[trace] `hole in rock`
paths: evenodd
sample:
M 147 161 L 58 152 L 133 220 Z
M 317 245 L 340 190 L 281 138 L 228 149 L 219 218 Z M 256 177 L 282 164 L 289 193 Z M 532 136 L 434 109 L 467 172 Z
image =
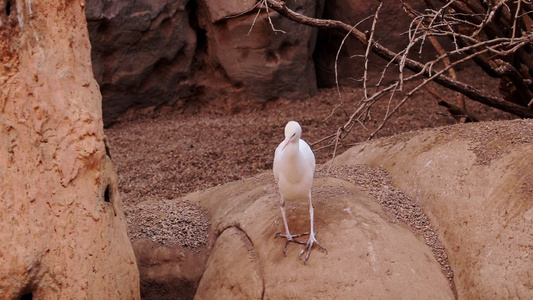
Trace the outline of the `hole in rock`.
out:
M 109 144 L 107 139 L 105 137 L 104 140 L 105 152 L 108 157 L 111 158 L 111 156 Z
M 109 184 L 106 188 L 104 195 L 104 201 L 107 202 L 111 202 L 111 193 L 110 188 L 111 188 Z
M 20 300 L 31 300 L 33 299 L 33 295 L 32 293 L 28 293 L 23 295 L 20 297 Z
M 7 1 L 6 8 L 6 14 L 9 16 L 11 12 L 11 1 Z
M 276 65 L 279 63 L 280 59 L 279 54 L 272 50 L 268 50 L 265 54 L 265 58 L 266 64 L 272 66 L 272 65 Z

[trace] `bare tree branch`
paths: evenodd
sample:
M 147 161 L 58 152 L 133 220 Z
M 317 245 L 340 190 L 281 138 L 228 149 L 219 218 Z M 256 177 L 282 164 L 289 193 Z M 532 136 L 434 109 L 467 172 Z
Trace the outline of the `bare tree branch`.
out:
M 274 10 L 287 18 L 296 22 L 310 26 L 327 29 L 331 29 L 346 33 L 350 32 L 361 43 L 367 47 L 371 43 L 371 48 L 374 53 L 383 58 L 398 64 L 404 64 L 407 69 L 419 73 L 428 78 L 432 78 L 433 81 L 453 90 L 459 92 L 473 100 L 499 109 L 516 115 L 523 118 L 533 118 L 533 110 L 498 98 L 493 96 L 485 95 L 478 90 L 466 84 L 454 80 L 444 75 L 440 72 L 438 76 L 433 76 L 430 66 L 411 59 L 398 56 L 398 54 L 373 40 L 368 40 L 366 35 L 359 30 L 338 20 L 325 20 L 308 17 L 295 12 L 290 9 L 282 2 L 274 0 L 263 0 Z M 515 51 L 526 44 L 531 42 L 533 36 L 530 32 L 515 38 L 511 44 L 510 39 L 505 39 L 498 47 L 486 48 L 496 53 L 505 54 L 505 50 L 498 50 L 511 46 L 511 50 Z M 468 7 L 464 8 L 464 3 L 459 3 L 456 1 L 450 1 L 450 6 L 460 6 L 469 11 Z M 484 19 L 472 12 L 474 22 L 482 23 Z M 476 55 L 469 58 L 478 56 Z

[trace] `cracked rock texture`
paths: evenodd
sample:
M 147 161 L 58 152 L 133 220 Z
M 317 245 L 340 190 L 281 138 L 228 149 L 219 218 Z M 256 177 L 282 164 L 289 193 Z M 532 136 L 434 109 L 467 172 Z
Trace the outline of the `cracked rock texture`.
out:
M 503 122 L 492 122 L 465 124 L 397 135 L 356 146 L 335 159 L 335 164 L 347 167 L 362 163 L 387 170 L 395 185 L 420 204 L 431 221 L 438 229 L 439 237 L 447 250 L 450 263 L 455 275 L 455 282 L 459 299 L 533 299 L 533 185 L 533 120 L 517 120 Z
M 29 1 L 12 1 L 0 0 L 0 55 L 2 62 L 0 71 L 0 299 L 139 299 L 139 275 L 131 245 L 127 236 L 125 219 L 118 196 L 116 175 L 105 149 L 100 94 L 92 72 L 88 34 L 84 17 L 84 1 L 56 1 L 52 3 Z
M 207 55 L 215 68 L 231 84 L 233 94 L 242 90 L 247 97 L 261 101 L 283 98 L 294 99 L 302 99 L 314 95 L 317 91 L 314 67 L 312 56 L 315 45 L 317 30 L 311 27 L 295 23 L 271 10 L 267 14 L 265 8 L 257 15 L 256 10 L 246 12 L 255 5 L 255 1 L 247 0 L 234 1 L 234 5 L 227 5 L 225 1 L 207 0 L 198 0 L 199 12 L 198 16 L 200 28 L 205 30 L 207 38 Z M 303 15 L 312 16 L 321 16 L 324 1 L 308 0 L 287 1 L 287 6 Z M 231 16 L 244 12 L 248 13 L 238 17 Z M 268 20 L 269 15 L 273 25 Z

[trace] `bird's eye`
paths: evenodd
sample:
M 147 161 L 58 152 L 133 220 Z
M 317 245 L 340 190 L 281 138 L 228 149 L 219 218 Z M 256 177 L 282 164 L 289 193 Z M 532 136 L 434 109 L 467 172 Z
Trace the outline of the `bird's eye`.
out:
M 293 133 L 293 136 L 292 134 L 291 138 L 295 136 L 296 133 Z

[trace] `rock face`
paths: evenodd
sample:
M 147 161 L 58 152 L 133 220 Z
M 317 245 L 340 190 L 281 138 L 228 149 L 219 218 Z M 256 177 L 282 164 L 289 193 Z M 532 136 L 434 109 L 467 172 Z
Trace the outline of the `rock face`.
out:
M 0 0 L 0 54 L 3 60 L 0 72 L 0 204 L 0 299 L 139 299 L 139 277 L 131 245 L 127 236 L 125 221 L 117 191 L 117 179 L 105 150 L 100 95 L 97 84 L 92 75 L 89 40 L 85 22 L 83 1 L 55 1 L 53 5 L 44 2 Z
M 216 99 L 238 101 L 244 97 L 261 101 L 266 101 L 279 98 L 302 99 L 314 95 L 318 86 L 329 87 L 335 84 L 335 61 L 339 47 L 344 36 L 335 31 L 321 30 L 298 24 L 262 7 L 258 15 L 255 1 L 249 0 L 229 1 L 199 0 L 117 1 L 87 0 L 87 17 L 92 48 L 92 58 L 95 77 L 100 86 L 103 97 L 104 122 L 109 125 L 122 113 L 132 106 L 157 106 L 163 104 L 181 104 L 188 101 L 209 101 Z M 375 12 L 379 3 L 359 0 L 298 0 L 286 2 L 288 7 L 301 14 L 312 17 L 340 20 L 348 24 L 356 24 Z M 375 32 L 375 38 L 388 47 L 397 52 L 407 45 L 405 34 L 411 21 L 398 1 L 384 1 Z M 341 83 L 348 82 L 353 84 L 352 78 L 360 78 L 363 73 L 364 60 L 359 57 L 367 49 L 354 39 L 347 39 L 340 53 L 338 61 L 338 77 Z M 375 83 L 379 78 L 386 63 L 383 59 L 371 54 L 371 80 Z M 435 52 L 428 41 L 425 46 L 422 56 L 426 58 L 433 57 Z M 372 17 L 358 25 L 359 30 L 370 29 L 372 22 Z M 394 67 L 390 67 L 385 79 L 393 79 L 397 74 Z M 424 5 L 419 1 L 408 1 L 414 8 L 423 9 Z
M 531 256 L 533 245 L 533 120 L 483 123 L 448 127 L 383 139 L 352 148 L 335 160 L 337 164 L 345 166 L 364 163 L 371 166 L 385 168 L 390 174 L 394 183 L 422 206 L 434 224 L 438 224 L 440 237 L 446 247 L 455 276 L 459 299 L 533 299 L 533 260 Z
M 121 113 L 133 106 L 151 106 L 199 99 L 206 101 L 217 98 L 233 98 L 246 97 L 262 101 L 283 97 L 291 99 L 301 99 L 315 94 L 317 89 L 312 55 L 316 38 L 316 29 L 294 23 L 270 11 L 270 17 L 276 29 L 286 33 L 273 31 L 264 8 L 255 21 L 257 10 L 249 11 L 255 5 L 256 1 L 246 0 L 224 2 L 207 0 L 191 1 L 110 1 L 88 0 L 87 5 L 87 17 L 92 48 L 92 58 L 95 77 L 100 85 L 104 103 L 104 122 L 109 125 Z M 289 7 L 309 16 L 320 16 L 324 1 L 299 0 L 288 2 Z M 242 16 L 230 17 L 245 12 Z
M 229 5 L 224 2 L 209 0 L 199 0 L 199 26 L 206 31 L 209 60 L 216 69 L 231 85 L 234 93 L 242 89 L 247 97 L 262 100 L 270 100 L 282 97 L 292 99 L 305 98 L 316 93 L 316 84 L 314 68 L 312 57 L 316 39 L 316 29 L 294 23 L 272 11 L 267 14 L 265 9 L 257 16 L 256 9 L 240 17 L 231 17 L 253 8 L 257 1 L 241 0 Z M 306 0 L 299 0 L 286 3 L 290 8 L 308 16 L 320 16 L 324 1 Z M 273 25 L 268 20 L 269 14 Z
M 188 0 L 172 1 L 159 0 L 155 1 L 146 0 L 138 1 L 110 1 L 88 0 L 86 14 L 92 48 L 92 59 L 95 78 L 99 84 L 104 101 L 103 112 L 105 122 L 112 120 L 131 106 L 136 105 L 150 106 L 173 102 L 192 93 L 189 81 L 190 71 L 196 46 L 196 34 L 189 24 L 189 12 L 186 6 Z
M 257 177 L 188 195 L 183 198 L 202 204 L 208 211 L 212 225 L 218 237 L 199 284 L 195 299 L 307 299 L 311 298 L 330 299 L 349 299 L 355 297 L 365 299 L 454 299 L 453 292 L 428 246 L 403 225 L 388 222 L 386 214 L 378 203 L 364 189 L 345 180 L 333 178 L 315 178 L 314 192 L 316 228 L 319 242 L 328 248 L 328 253 L 318 250 L 313 251 L 306 266 L 296 257 L 303 245 L 290 244 L 286 258 L 283 253 L 285 240 L 275 237 L 276 233 L 283 230 L 279 205 L 279 198 L 272 174 L 268 172 Z M 303 233 L 309 229 L 308 202 L 304 199 L 287 203 L 289 225 L 294 233 Z

